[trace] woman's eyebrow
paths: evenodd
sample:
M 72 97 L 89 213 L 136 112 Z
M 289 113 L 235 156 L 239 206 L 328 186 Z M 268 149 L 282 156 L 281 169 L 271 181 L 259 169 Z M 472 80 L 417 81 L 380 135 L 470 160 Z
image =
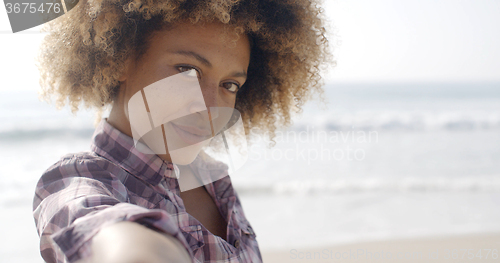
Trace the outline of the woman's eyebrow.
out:
M 212 64 L 206 58 L 201 55 L 197 53 L 192 51 L 179 50 L 171 52 L 172 53 L 188 56 L 192 57 L 196 59 L 200 62 L 208 67 L 212 68 Z
M 233 77 L 237 77 L 235 78 L 241 77 L 246 79 L 247 77 L 247 73 L 244 71 L 240 71 L 242 72 L 236 72 L 232 73 L 231 77 L 232 76 Z

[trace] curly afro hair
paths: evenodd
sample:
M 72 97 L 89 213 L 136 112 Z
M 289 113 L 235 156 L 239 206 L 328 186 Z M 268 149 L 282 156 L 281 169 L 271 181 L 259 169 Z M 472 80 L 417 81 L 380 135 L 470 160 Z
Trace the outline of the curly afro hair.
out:
M 58 109 L 69 103 L 74 114 L 82 103 L 85 107 L 97 109 L 97 118 L 100 119 L 104 109 L 113 102 L 120 85 L 118 78 L 124 70 L 125 61 L 133 54 L 140 55 L 147 51 L 148 39 L 152 33 L 182 20 L 188 20 L 194 23 L 217 20 L 229 26 L 239 34 L 247 34 L 251 42 L 251 56 L 247 81 L 237 93 L 235 108 L 241 112 L 247 132 L 254 127 L 265 131 L 273 138 L 278 125 L 290 125 L 292 112 L 301 112 L 301 107 L 316 92 L 322 97 L 322 81 L 320 73 L 331 57 L 323 19 L 323 8 L 314 0 L 115 0 L 85 0 L 80 2 L 70 12 L 46 24 L 43 30 L 49 32 L 42 43 L 37 60 L 37 65 L 40 72 L 41 97 L 49 101 L 55 97 Z

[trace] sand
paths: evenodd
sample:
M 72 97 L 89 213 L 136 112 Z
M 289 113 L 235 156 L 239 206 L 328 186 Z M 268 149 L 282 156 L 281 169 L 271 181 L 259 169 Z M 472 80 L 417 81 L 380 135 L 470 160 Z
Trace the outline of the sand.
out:
M 351 244 L 319 248 L 300 248 L 283 251 L 264 251 L 263 254 L 264 263 L 313 262 L 415 262 L 500 262 L 500 233 L 493 234 L 463 235 L 456 236 L 424 238 L 391 240 Z

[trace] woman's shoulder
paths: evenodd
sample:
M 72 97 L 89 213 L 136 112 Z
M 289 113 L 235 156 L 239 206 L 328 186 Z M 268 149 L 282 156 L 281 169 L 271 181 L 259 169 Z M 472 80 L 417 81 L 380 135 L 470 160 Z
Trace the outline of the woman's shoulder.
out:
M 80 180 L 81 181 L 99 181 L 102 186 L 111 184 L 112 181 L 116 181 L 117 179 L 114 173 L 117 167 L 114 163 L 93 152 L 89 152 L 67 153 L 43 172 L 37 184 L 37 188 L 46 188 L 52 184 L 66 184 L 72 181 Z
M 95 153 L 96 152 L 86 151 L 87 152 L 69 153 L 64 155 L 57 161 L 48 168 L 43 174 L 43 176 L 49 174 L 56 174 L 60 176 L 76 176 L 89 175 L 88 172 L 94 172 L 110 170 L 111 167 L 117 166 L 113 162 Z
M 105 192 L 111 195 L 125 198 L 125 189 L 116 174 L 116 165 L 110 161 L 100 156 L 93 152 L 79 152 L 66 154 L 44 171 L 39 179 L 35 189 L 35 197 L 34 204 L 36 205 L 49 195 L 60 192 L 60 193 L 74 189 L 83 193 L 82 189 L 86 189 L 90 192 Z

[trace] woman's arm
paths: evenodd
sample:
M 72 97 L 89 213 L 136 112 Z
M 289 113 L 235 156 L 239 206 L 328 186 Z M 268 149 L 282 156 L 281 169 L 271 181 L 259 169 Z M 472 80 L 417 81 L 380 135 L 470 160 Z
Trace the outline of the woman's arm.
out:
M 40 238 L 40 251 L 44 260 L 51 263 L 78 262 L 192 262 L 186 261 L 164 260 L 174 256 L 184 259 L 185 253 L 192 257 L 189 246 L 178 226 L 174 216 L 161 209 L 151 209 L 130 203 L 127 189 L 123 183 L 111 173 L 100 168 L 107 165 L 94 160 L 71 157 L 62 160 L 46 171 L 37 185 L 34 199 L 33 214 Z M 90 261 L 86 259 L 95 255 L 95 260 Z M 182 244 L 182 249 L 178 249 L 178 244 Z M 104 261 L 106 256 L 110 256 L 108 261 Z M 113 259 L 121 254 L 122 258 Z M 160 258 L 164 261 L 153 261 Z
M 117 223 L 102 229 L 92 240 L 92 256 L 82 261 L 78 261 L 78 263 L 175 263 L 190 263 L 192 262 L 186 250 L 176 238 L 166 234 L 159 233 L 137 223 L 124 221 Z

